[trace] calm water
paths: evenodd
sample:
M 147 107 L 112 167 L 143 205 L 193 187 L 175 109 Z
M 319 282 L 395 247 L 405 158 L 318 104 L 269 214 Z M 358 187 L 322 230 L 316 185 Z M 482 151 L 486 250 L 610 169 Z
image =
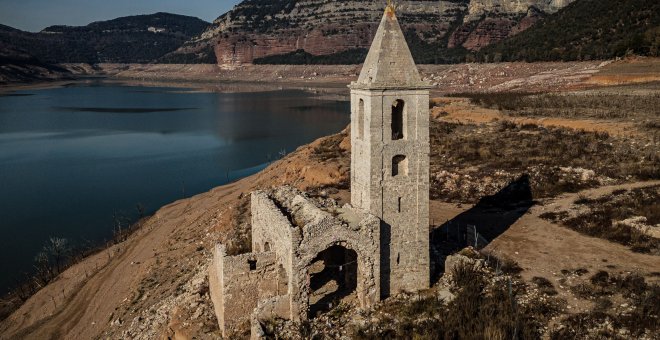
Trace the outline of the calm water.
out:
M 18 273 L 30 271 L 34 256 L 50 236 L 66 237 L 75 245 L 90 241 L 98 243 L 111 237 L 115 214 L 133 219 L 139 216 L 135 205 L 142 204 L 148 214 L 177 199 L 199 193 L 260 170 L 271 160 L 279 158 L 282 150 L 290 151 L 321 136 L 339 131 L 347 125 L 350 117 L 348 102 L 318 99 L 308 92 L 297 90 L 285 90 L 245 93 L 198 93 L 182 89 L 126 86 L 96 82 L 51 89 L 22 91 L 0 95 L 0 263 L 0 288 L 6 288 Z

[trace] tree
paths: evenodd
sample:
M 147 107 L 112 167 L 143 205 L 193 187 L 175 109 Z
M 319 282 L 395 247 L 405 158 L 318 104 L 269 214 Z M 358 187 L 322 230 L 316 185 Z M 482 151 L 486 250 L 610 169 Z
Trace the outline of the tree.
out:
M 36 255 L 34 259 L 35 263 L 34 265 L 36 272 L 34 276 L 35 284 L 40 287 L 44 286 L 51 281 L 54 276 L 53 270 L 48 254 L 44 249 Z
M 55 265 L 56 273 L 59 274 L 64 266 L 64 263 L 70 252 L 70 249 L 68 244 L 68 240 L 64 238 L 55 237 L 51 237 L 45 246 L 45 250 L 49 253 L 53 260 Z

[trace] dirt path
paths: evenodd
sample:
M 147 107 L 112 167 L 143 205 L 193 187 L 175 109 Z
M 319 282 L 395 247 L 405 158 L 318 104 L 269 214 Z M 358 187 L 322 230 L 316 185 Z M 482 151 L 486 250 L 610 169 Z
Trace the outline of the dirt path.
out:
M 511 258 L 523 268 L 522 277 L 528 281 L 535 277 L 544 277 L 553 283 L 561 297 L 567 300 L 569 312 L 587 311 L 593 302 L 576 299 L 567 286 L 563 286 L 560 280 L 564 275 L 561 270 L 587 269 L 588 277 L 601 270 L 620 272 L 636 272 L 647 277 L 649 282 L 658 282 L 660 278 L 648 274 L 660 272 L 660 257 L 633 252 L 628 247 L 602 239 L 587 236 L 539 217 L 543 212 L 564 210 L 568 209 L 578 197 L 594 198 L 607 195 L 618 189 L 632 189 L 660 185 L 660 181 L 648 181 L 601 187 L 582 191 L 578 193 L 566 194 L 543 202 L 533 207 L 524 214 L 503 233 L 484 249 L 501 257 Z M 431 201 L 431 219 L 442 222 L 452 219 L 469 209 L 473 206 L 464 206 L 436 201 Z
M 476 124 L 489 123 L 495 121 L 509 121 L 520 125 L 529 124 L 533 124 L 548 127 L 560 127 L 593 132 L 606 132 L 613 136 L 629 136 L 637 133 L 637 129 L 634 123 L 630 122 L 612 121 L 608 120 L 555 118 L 546 117 L 540 118 L 516 117 L 509 116 L 504 114 L 498 110 L 484 108 L 470 103 L 468 98 L 441 97 L 433 100 L 443 106 L 432 108 L 432 116 L 436 119 L 447 122 Z
M 515 223 L 503 234 L 488 245 L 486 249 L 512 258 L 524 269 L 521 274 L 525 280 L 529 280 L 534 277 L 543 277 L 551 280 L 562 297 L 568 300 L 568 305 L 574 312 L 586 310 L 591 302 L 581 301 L 573 297 L 569 290 L 561 284 L 562 270 L 587 269 L 590 276 L 601 270 L 621 272 L 637 272 L 647 277 L 648 281 L 657 281 L 657 277 L 652 277 L 648 274 L 660 272 L 660 258 L 656 256 L 632 252 L 628 247 L 602 239 L 586 236 L 570 229 L 550 222 L 539 217 L 543 212 L 567 209 L 579 197 L 589 197 L 593 198 L 607 195 L 618 189 L 631 189 L 659 185 L 660 181 L 651 181 L 602 187 L 573 194 L 566 194 L 531 209 Z

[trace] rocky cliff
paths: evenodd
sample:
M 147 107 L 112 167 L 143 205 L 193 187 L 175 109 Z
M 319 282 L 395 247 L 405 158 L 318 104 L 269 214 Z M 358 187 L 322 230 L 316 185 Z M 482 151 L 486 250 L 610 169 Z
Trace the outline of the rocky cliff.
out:
M 329 55 L 348 51 L 368 48 L 383 10 L 384 2 L 363 0 L 345 1 L 309 0 L 302 1 L 285 0 L 245 0 L 230 11 L 219 17 L 204 33 L 190 41 L 171 55 L 196 53 L 213 46 L 219 65 L 231 66 L 248 64 L 267 56 L 280 55 L 302 50 L 313 55 Z M 398 1 L 397 15 L 408 37 L 414 54 L 419 54 L 430 45 L 442 49 L 464 48 L 470 50 L 477 50 L 530 27 L 546 14 L 555 12 L 574 0 L 428 0 L 424 1 Z

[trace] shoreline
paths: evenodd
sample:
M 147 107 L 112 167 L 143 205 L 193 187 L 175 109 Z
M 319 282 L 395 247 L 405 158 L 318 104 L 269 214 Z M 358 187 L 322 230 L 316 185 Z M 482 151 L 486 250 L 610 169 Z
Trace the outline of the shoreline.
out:
M 223 81 L 213 82 L 204 80 L 196 81 L 189 79 L 150 79 L 127 77 L 103 76 L 84 76 L 73 79 L 50 81 L 42 81 L 19 84 L 6 84 L 0 85 L 0 96 L 7 96 L 14 92 L 59 88 L 76 84 L 83 84 L 98 81 L 108 84 L 114 84 L 124 86 L 160 87 L 190 89 L 186 92 L 205 92 L 240 93 L 273 91 L 289 89 L 298 89 L 308 91 L 321 91 L 325 93 L 321 98 L 334 94 L 340 95 L 341 91 L 346 92 L 342 99 L 347 100 L 348 94 L 345 84 L 338 82 L 311 82 L 289 81 L 273 82 L 237 81 Z
M 361 65 L 246 65 L 228 69 L 214 64 L 60 64 L 69 71 L 72 78 L 0 85 L 0 93 L 56 87 L 67 84 L 100 79 L 107 82 L 115 82 L 132 85 L 175 87 L 188 87 L 207 91 L 240 92 L 261 89 L 304 88 L 319 88 L 345 90 L 347 85 L 358 77 Z M 581 90 L 617 84 L 631 84 L 660 81 L 660 58 L 645 57 L 622 60 L 524 63 L 526 62 L 448 64 L 444 65 L 419 65 L 419 71 L 425 81 L 432 85 L 431 94 L 436 97 L 466 93 L 517 92 L 555 92 L 565 90 Z

